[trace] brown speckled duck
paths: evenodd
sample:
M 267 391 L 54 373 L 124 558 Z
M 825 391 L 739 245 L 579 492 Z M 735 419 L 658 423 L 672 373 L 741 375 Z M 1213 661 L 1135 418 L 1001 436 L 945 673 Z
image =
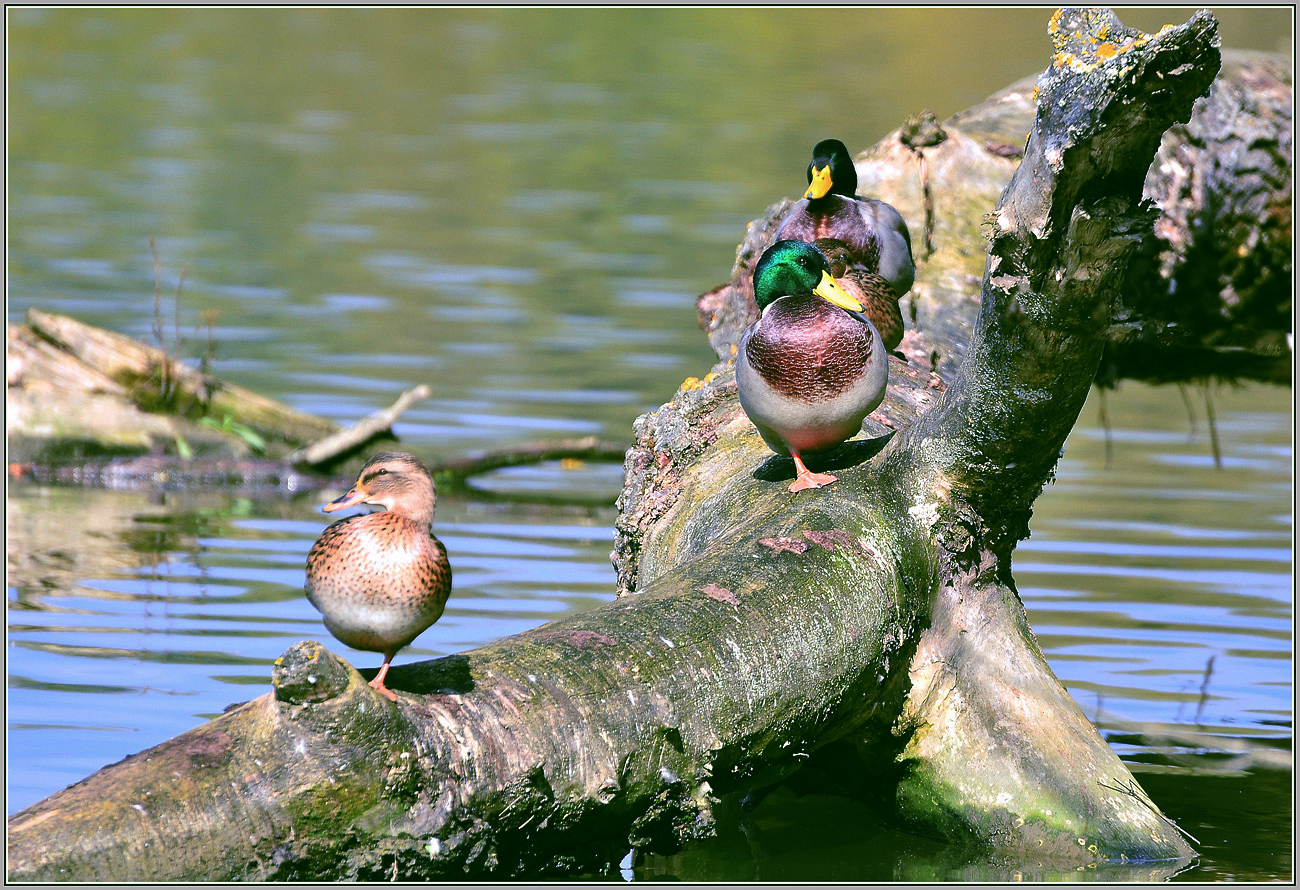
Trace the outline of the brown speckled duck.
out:
M 846 244 L 852 264 L 885 278 L 900 299 L 911 287 L 916 273 L 910 247 L 910 233 L 904 220 L 894 207 L 882 201 L 857 197 L 857 174 L 852 159 L 843 143 L 835 138 L 820 141 L 814 148 L 812 161 L 807 170 L 809 186 L 802 200 L 795 203 L 777 228 L 776 239 L 790 239 L 811 242 L 824 238 L 831 238 Z
M 322 613 L 325 625 L 336 638 L 352 648 L 383 653 L 384 664 L 369 685 L 394 702 L 397 696 L 383 684 L 393 656 L 441 617 L 451 588 L 451 572 L 445 547 L 431 532 L 436 503 L 435 483 L 425 466 L 410 453 L 382 452 L 370 457 L 350 491 L 322 507 L 327 513 L 361 504 L 380 506 L 383 511 L 347 518 L 329 526 L 309 551 L 306 568 L 306 594 L 310 602 Z
M 832 276 L 845 291 L 863 305 L 865 313 L 879 332 L 886 351 L 893 351 L 901 343 L 904 331 L 904 324 L 898 297 L 888 282 L 883 277 L 853 264 L 848 247 L 836 239 L 822 238 L 813 243 L 826 257 Z

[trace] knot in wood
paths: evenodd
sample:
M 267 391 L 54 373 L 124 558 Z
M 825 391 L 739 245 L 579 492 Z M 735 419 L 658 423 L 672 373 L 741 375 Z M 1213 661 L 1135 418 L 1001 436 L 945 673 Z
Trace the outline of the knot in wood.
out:
M 336 697 L 347 689 L 353 672 L 350 666 L 317 642 L 305 641 L 293 645 L 274 663 L 272 678 L 277 700 L 294 704 L 325 701 Z
M 939 124 L 933 111 L 924 110 L 909 117 L 900 130 L 899 138 L 902 143 L 914 151 L 927 147 L 931 147 L 942 143 L 949 137 Z

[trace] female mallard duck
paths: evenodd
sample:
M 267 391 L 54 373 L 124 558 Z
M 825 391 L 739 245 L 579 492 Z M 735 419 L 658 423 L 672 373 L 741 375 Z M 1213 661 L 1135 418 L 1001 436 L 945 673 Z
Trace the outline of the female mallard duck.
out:
M 892 352 L 902 341 L 904 325 L 898 297 L 888 282 L 879 275 L 853 265 L 848 247 L 836 239 L 822 238 L 812 243 L 826 256 L 831 275 L 846 292 L 864 306 L 864 312 L 879 332 L 886 351 Z
M 862 311 L 862 305 L 838 286 L 830 274 L 825 256 L 807 242 L 784 240 L 772 245 L 761 257 L 754 271 L 754 289 L 761 316 L 743 333 L 737 354 L 736 377 L 741 405 L 772 451 L 792 456 L 798 474 L 789 491 L 821 487 L 837 480 L 834 475 L 810 472 L 801 458 L 804 454 L 829 449 L 859 432 L 864 418 L 882 402 L 887 380 L 887 357 L 878 332 Z
M 361 504 L 381 506 L 383 511 L 344 519 L 329 526 L 310 550 L 306 568 L 306 597 L 322 614 L 325 625 L 336 638 L 352 648 L 383 653 L 384 664 L 369 685 L 394 702 L 397 696 L 383 684 L 393 656 L 441 617 L 450 591 L 451 571 L 444 546 L 431 532 L 436 503 L 435 485 L 425 465 L 408 453 L 384 452 L 375 454 L 363 467 L 355 484 L 346 494 L 322 507 L 326 513 Z
M 812 242 L 822 238 L 832 238 L 845 243 L 853 264 L 879 275 L 889 282 L 897 297 L 902 297 L 912 286 L 915 271 L 910 246 L 910 233 L 905 222 L 895 208 L 883 201 L 856 197 L 857 175 L 852 159 L 843 143 L 835 139 L 827 139 L 816 144 L 807 173 L 809 185 L 803 199 L 795 203 L 778 227 L 776 238 Z

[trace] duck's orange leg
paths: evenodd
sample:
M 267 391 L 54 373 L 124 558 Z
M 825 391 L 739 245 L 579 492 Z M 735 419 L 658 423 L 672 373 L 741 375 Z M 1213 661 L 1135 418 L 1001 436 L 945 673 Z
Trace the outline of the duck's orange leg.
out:
M 789 491 L 793 493 L 802 490 L 819 488 L 837 481 L 838 477 L 828 474 L 812 472 L 806 467 L 798 453 L 792 450 L 791 455 L 795 463 L 798 477 L 790 484 Z
M 386 655 L 383 665 L 377 675 L 369 682 L 369 686 L 392 701 L 396 703 L 396 697 L 392 690 L 385 686 L 383 681 L 389 669 L 392 655 Z

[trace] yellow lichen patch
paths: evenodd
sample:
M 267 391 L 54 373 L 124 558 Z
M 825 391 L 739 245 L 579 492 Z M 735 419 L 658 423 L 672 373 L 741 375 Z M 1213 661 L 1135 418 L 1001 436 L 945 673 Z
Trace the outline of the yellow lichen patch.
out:
M 678 390 L 683 393 L 700 388 L 703 384 L 699 378 L 692 376 L 685 379 Z
M 1104 63 L 1129 50 L 1144 45 L 1154 38 L 1150 35 L 1140 33 L 1136 36 L 1115 41 L 1108 41 L 1111 34 L 1110 26 L 1104 22 L 1099 25 L 1095 33 L 1087 34 L 1066 34 L 1058 29 L 1059 13 L 1053 17 L 1050 27 L 1054 47 L 1053 66 L 1058 69 L 1068 68 L 1077 73 L 1087 73 Z M 1071 38 L 1081 38 L 1073 43 L 1080 52 L 1071 52 L 1065 48 L 1072 43 Z
M 1050 18 L 1048 28 L 1049 32 L 1055 39 L 1059 32 L 1059 24 L 1064 12 L 1064 8 L 1058 8 Z

